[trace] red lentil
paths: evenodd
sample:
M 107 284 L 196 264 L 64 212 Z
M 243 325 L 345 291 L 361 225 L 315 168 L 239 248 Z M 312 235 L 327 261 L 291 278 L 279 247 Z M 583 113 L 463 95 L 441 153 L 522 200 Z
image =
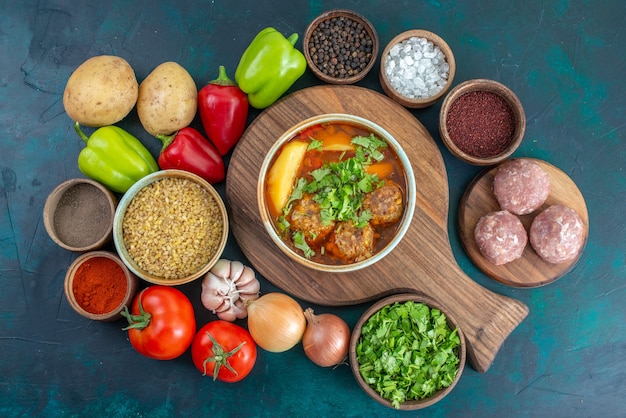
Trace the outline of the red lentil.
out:
M 447 115 L 446 128 L 452 141 L 464 152 L 475 157 L 493 157 L 505 151 L 507 147 L 512 141 L 515 128 L 515 121 L 513 111 L 504 98 L 492 92 L 479 90 L 466 93 L 458 97 L 451 105 Z

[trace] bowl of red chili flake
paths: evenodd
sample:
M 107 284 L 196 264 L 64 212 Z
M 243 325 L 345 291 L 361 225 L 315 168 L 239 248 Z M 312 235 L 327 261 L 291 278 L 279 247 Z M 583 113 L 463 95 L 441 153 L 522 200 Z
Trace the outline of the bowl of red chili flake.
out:
M 113 321 L 121 318 L 121 312 L 125 306 L 129 306 L 138 290 L 139 280 L 124 264 L 116 254 L 108 251 L 93 251 L 82 254 L 69 267 L 65 278 L 64 289 L 67 300 L 73 309 L 82 316 L 91 320 L 106 321 Z
M 517 150 L 524 136 L 526 125 L 525 113 L 522 104 L 514 92 L 504 85 L 496 81 L 487 79 L 474 79 L 463 82 L 452 89 L 445 98 L 440 109 L 439 126 L 440 135 L 445 145 L 452 154 L 464 161 L 471 164 L 484 166 L 496 164 L 506 159 Z

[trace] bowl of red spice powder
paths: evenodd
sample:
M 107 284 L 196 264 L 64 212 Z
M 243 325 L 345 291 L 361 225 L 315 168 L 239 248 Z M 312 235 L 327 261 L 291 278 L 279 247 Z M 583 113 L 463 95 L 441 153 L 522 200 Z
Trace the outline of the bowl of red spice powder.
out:
M 470 164 L 483 166 L 496 164 L 508 158 L 519 146 L 525 133 L 526 121 L 524 110 L 520 101 L 513 91 L 504 85 L 496 81 L 487 79 L 476 79 L 466 81 L 454 87 L 445 98 L 440 109 L 439 126 L 440 135 L 445 145 L 451 153 L 460 159 Z
M 138 289 L 138 279 L 124 264 L 118 256 L 111 252 L 105 251 L 94 251 L 80 255 L 69 267 L 65 277 L 64 288 L 67 299 L 73 309 L 82 316 L 92 320 L 105 321 L 113 321 L 121 318 L 120 312 L 131 303 Z

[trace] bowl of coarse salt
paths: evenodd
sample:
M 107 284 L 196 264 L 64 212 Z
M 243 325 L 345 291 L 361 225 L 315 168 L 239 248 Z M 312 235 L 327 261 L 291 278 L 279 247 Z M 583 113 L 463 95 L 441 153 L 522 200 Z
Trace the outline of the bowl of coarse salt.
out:
M 414 29 L 402 33 L 393 38 L 387 45 L 382 53 L 379 78 L 383 89 L 388 96 L 407 108 L 422 108 L 430 106 L 439 100 L 451 86 L 455 74 L 456 64 L 452 50 L 444 40 L 436 34 L 426 30 Z

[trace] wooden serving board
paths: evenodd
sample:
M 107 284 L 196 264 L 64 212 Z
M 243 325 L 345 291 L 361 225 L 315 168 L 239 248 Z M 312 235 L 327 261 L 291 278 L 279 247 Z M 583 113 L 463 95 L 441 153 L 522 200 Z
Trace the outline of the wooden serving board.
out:
M 490 366 L 505 339 L 527 315 L 529 309 L 521 302 L 489 291 L 470 279 L 457 265 L 449 243 L 447 230 L 448 198 L 447 176 L 442 156 L 436 144 L 424 126 L 407 110 L 382 94 L 361 87 L 324 85 L 300 90 L 282 99 L 264 111 L 253 121 L 240 140 L 232 155 L 227 174 L 226 193 L 234 237 L 256 270 L 275 285 L 298 298 L 321 305 L 336 306 L 362 303 L 395 293 L 420 292 L 437 300 L 448 309 L 460 322 L 468 344 L 468 357 L 473 367 L 480 372 L 485 372 Z M 357 115 L 375 122 L 392 134 L 411 159 L 417 185 L 417 193 L 415 213 L 405 237 L 389 255 L 374 265 L 351 273 L 321 273 L 298 265 L 277 249 L 264 229 L 258 209 L 256 191 L 258 177 L 264 156 L 276 139 L 293 125 L 313 116 L 328 113 L 343 113 Z
M 465 250 L 476 266 L 493 279 L 510 286 L 530 288 L 544 285 L 554 282 L 565 274 L 576 264 L 582 253 L 582 248 L 577 258 L 568 262 L 553 264 L 541 259 L 528 243 L 520 259 L 503 265 L 494 265 L 484 258 L 480 252 L 474 238 L 474 229 L 479 219 L 488 212 L 500 210 L 499 205 L 494 195 L 492 186 L 494 177 L 500 165 L 484 170 L 470 183 L 460 203 L 458 220 L 460 237 Z M 527 232 L 536 215 L 549 206 L 557 204 L 568 206 L 576 211 L 582 219 L 584 224 L 584 243 L 587 239 L 589 220 L 584 198 L 576 185 L 567 174 L 551 164 L 541 160 L 529 158 L 537 163 L 548 173 L 551 183 L 551 192 L 543 206 L 531 214 L 519 216 Z

